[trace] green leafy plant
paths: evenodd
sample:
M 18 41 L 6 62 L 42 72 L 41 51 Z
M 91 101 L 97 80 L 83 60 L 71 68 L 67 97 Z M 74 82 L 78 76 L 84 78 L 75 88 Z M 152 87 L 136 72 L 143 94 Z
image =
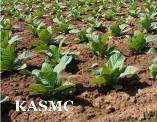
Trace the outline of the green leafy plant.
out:
M 91 33 L 91 28 L 87 28 L 86 30 L 86 28 L 82 28 L 81 30 L 76 29 L 72 29 L 69 33 L 75 34 L 79 40 L 77 41 L 80 42 L 85 42 L 86 41 L 87 43 L 88 39 L 88 34 Z
M 111 21 L 113 19 L 113 15 L 114 15 L 113 11 L 110 10 L 105 13 L 105 17 L 103 17 L 107 20 Z
M 144 33 L 137 31 L 139 32 L 135 32 L 134 36 L 132 37 L 128 44 L 128 49 L 135 53 L 135 52 L 139 53 L 140 52 L 147 46 L 149 42 L 155 41 L 157 37 L 157 35 L 153 35 L 145 36 Z
M 131 50 L 133 52 L 138 52 L 142 51 L 143 48 L 146 47 L 146 43 L 147 45 L 144 35 L 144 33 L 140 32 L 136 32 L 138 33 L 135 33 L 131 40 L 130 42 L 129 40 L 128 46 L 129 50 Z
M 44 10 L 41 8 L 39 8 L 33 12 L 33 16 L 36 17 L 40 18 L 43 17 L 44 13 Z M 42 7 L 43 7 L 43 6 L 42 5 Z
M 0 72 L 8 71 L 19 70 L 26 68 L 26 64 L 22 64 L 22 61 L 27 58 L 33 55 L 27 52 L 25 52 L 20 55 L 16 58 L 16 51 L 14 47 L 15 46 L 13 46 L 9 44 L 4 48 L 1 48 L 0 51 L 1 55 L 1 59 Z
M 99 56 L 105 56 L 109 57 L 110 56 L 115 52 L 115 48 L 113 47 L 109 47 L 107 41 L 108 43 L 109 37 L 109 35 L 111 34 L 107 33 L 105 34 L 101 36 L 100 36 L 93 34 L 88 34 L 88 39 L 90 43 L 90 47 L 91 49 L 94 53 L 95 54 Z
M 107 8 L 109 4 L 109 0 L 101 0 L 102 4 L 104 8 Z
M 30 90 L 30 95 L 38 95 L 47 96 L 51 97 L 49 96 L 56 98 L 65 96 L 73 94 L 73 93 L 75 90 L 75 85 L 71 83 L 67 82 L 63 83 L 62 81 L 61 83 L 60 76 L 60 70 L 59 72 L 55 72 L 48 63 L 43 63 L 41 70 L 34 70 L 32 71 L 32 75 L 34 75 L 36 79 L 36 84 L 31 85 Z
M 96 78 L 91 81 L 93 84 L 102 85 L 108 85 L 114 88 L 117 88 L 117 84 L 119 79 L 129 74 L 134 74 L 137 70 L 138 69 L 132 66 L 124 67 L 124 63 L 125 57 L 120 53 L 116 53 L 112 55 L 107 62 L 107 63 L 104 64 L 99 70 L 95 77 Z
M 151 78 L 155 80 L 156 78 L 157 80 L 157 58 L 153 59 L 153 61 L 151 62 L 151 66 L 149 67 L 150 71 Z
M 37 30 L 37 34 L 40 40 L 45 41 L 43 42 L 49 43 L 51 39 L 52 33 L 52 29 L 50 25 L 49 27 L 45 28 L 41 28 Z
M 155 14 L 156 12 L 157 7 L 156 7 L 155 3 L 150 0 L 144 0 L 145 5 L 146 9 L 149 13 L 151 15 Z
M 145 31 L 149 32 L 153 30 L 157 29 L 157 22 L 153 22 L 153 20 L 149 15 L 145 15 L 141 17 L 141 25 L 145 30 Z
M 54 45 L 50 45 L 48 50 L 47 51 L 47 55 L 49 56 L 49 60 L 48 63 L 49 61 L 52 67 L 53 67 L 57 64 L 61 62 L 63 59 L 67 58 L 68 61 L 69 59 L 69 63 L 70 63 L 74 56 L 79 55 L 77 52 L 62 52 L 61 48 Z
M 0 33 L 0 38 L 1 42 L 0 43 L 0 47 L 3 48 L 7 47 L 8 44 L 12 44 L 17 41 L 22 39 L 21 36 L 17 35 L 15 36 L 11 36 L 11 31 L 9 30 L 4 30 L 2 29 Z
M 138 8 L 136 3 L 137 2 L 133 1 L 130 6 L 128 13 L 128 15 L 132 16 L 133 17 L 137 17 L 138 12 Z
M 57 17 L 52 20 L 56 23 L 57 23 L 60 31 L 65 34 L 69 33 L 69 32 L 72 28 L 70 26 L 67 22 L 67 21 L 62 15 L 59 17 Z
M 113 37 L 114 36 L 120 36 L 122 32 L 120 26 L 121 25 L 117 22 L 116 22 L 112 23 L 112 25 L 110 27 L 110 31 Z
M 90 17 L 85 20 L 85 21 L 90 27 L 95 29 L 99 29 L 103 28 L 102 23 L 98 21 L 97 17 L 96 19 L 92 17 Z
M 63 4 L 61 4 L 63 3 L 58 0 L 54 0 L 54 5 L 53 9 L 54 13 L 61 13 L 61 9 L 64 8 Z
M 74 6 L 70 8 L 70 13 L 69 13 L 71 17 L 75 19 L 76 20 L 80 20 L 81 18 L 80 6 L 78 5 Z
M 31 30 L 34 36 L 38 37 L 38 31 L 42 26 L 43 28 L 43 23 L 41 21 L 34 19 L 33 20 L 29 20 L 31 21 L 27 24 L 29 29 Z
M 149 32 L 150 31 L 152 30 L 152 25 L 151 27 L 152 19 L 151 20 L 150 16 L 145 15 L 145 16 L 141 18 L 141 24 L 144 29 Z
M 2 28 L 5 30 L 11 30 L 12 26 L 10 20 L 9 19 L 5 19 L 3 16 L 0 21 L 1 25 L 1 29 Z

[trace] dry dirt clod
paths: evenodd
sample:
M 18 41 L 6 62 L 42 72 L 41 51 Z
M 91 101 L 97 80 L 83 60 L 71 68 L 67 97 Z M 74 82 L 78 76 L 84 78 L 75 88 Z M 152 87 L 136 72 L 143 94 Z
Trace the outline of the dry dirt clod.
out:
M 94 117 L 95 117 L 95 115 L 94 111 L 89 111 L 87 114 L 87 118 L 88 120 Z
M 115 112 L 116 109 L 112 106 L 110 104 L 106 109 L 108 114 L 114 112 Z

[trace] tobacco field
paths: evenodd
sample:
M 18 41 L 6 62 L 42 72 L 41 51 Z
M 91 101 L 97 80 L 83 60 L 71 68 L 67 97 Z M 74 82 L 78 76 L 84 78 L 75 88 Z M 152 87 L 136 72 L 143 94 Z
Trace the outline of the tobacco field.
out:
M 1 116 L 2 122 L 157 122 L 157 0 L 1 0 L 0 5 L 0 39 L 1 63 L 0 67 L 1 77 L 1 97 L 0 101 L 1 109 Z M 40 100 L 51 101 L 65 101 L 70 100 L 74 103 L 67 106 L 73 111 L 16 111 L 16 106 L 15 101 L 26 101 L 25 106 L 29 106 L 31 100 L 37 104 Z

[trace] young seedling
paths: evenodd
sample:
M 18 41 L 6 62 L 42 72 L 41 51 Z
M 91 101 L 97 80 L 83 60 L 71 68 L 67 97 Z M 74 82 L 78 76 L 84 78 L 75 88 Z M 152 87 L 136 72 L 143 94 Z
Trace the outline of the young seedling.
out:
M 137 5 L 135 1 L 133 1 L 130 6 L 128 13 L 128 15 L 132 16 L 133 17 L 137 17 L 138 15 L 138 9 Z
M 87 28 L 86 30 L 86 28 L 82 28 L 81 30 L 76 29 L 72 29 L 69 33 L 74 34 L 77 36 L 78 40 L 78 42 L 88 42 L 88 34 L 92 33 L 91 32 L 91 28 Z
M 125 29 L 129 26 L 126 24 L 120 24 L 119 22 L 116 22 L 112 23 L 112 24 L 109 29 L 109 31 L 111 34 L 111 35 L 116 37 L 119 36 L 123 35 L 123 34 L 127 32 L 125 32 L 126 30 Z
M 105 14 L 105 17 L 104 18 L 109 21 L 110 21 L 114 18 L 113 17 L 114 14 L 112 10 L 108 10 Z
M 60 75 L 61 71 L 56 72 L 55 70 L 51 68 L 51 65 L 47 63 L 43 63 L 41 70 L 37 70 L 37 69 L 32 71 L 32 75 L 34 75 L 36 79 L 36 83 L 30 86 L 30 95 L 34 95 L 32 96 L 38 95 L 51 97 L 58 98 L 62 98 L 70 95 L 74 93 L 75 89 L 75 84 L 67 82 L 63 83 L 60 78 L 61 77 Z
M 48 44 L 49 44 L 50 40 L 51 42 L 52 33 L 52 29 L 50 25 L 49 27 L 45 28 L 41 28 L 37 30 L 37 34 L 39 38 L 39 40 L 41 40 Z
M 4 48 L 1 48 L 0 51 L 1 55 L 1 59 L 0 72 L 11 71 L 17 70 L 21 70 L 25 68 L 26 68 L 26 64 L 22 64 L 22 61 L 31 56 L 32 56 L 32 54 L 28 52 L 25 52 L 20 55 L 16 58 L 16 51 L 14 47 L 15 46 L 13 46 L 9 44 Z
M 111 34 L 107 33 L 105 34 L 101 36 L 100 36 L 93 34 L 88 34 L 88 39 L 90 43 L 90 47 L 94 54 L 98 56 L 105 56 L 109 57 L 110 56 L 115 52 L 116 52 L 115 48 L 113 47 L 109 47 L 107 41 L 108 43 L 109 37 L 109 35 Z
M 149 32 L 157 28 L 157 22 L 153 22 L 152 18 L 149 16 L 147 15 L 143 15 L 145 16 L 141 17 L 141 26 L 146 30 L 144 31 Z
M 77 20 L 81 20 L 81 16 L 80 7 L 81 6 L 77 5 L 70 8 L 70 13 L 69 14 L 73 19 Z
M 92 28 L 98 30 L 98 29 L 102 29 L 103 28 L 102 23 L 98 21 L 98 18 L 94 19 L 96 18 L 90 17 L 86 19 L 85 18 L 85 22 Z
M 139 53 L 143 51 L 144 48 L 146 48 L 149 42 L 156 41 L 157 37 L 157 35 L 153 35 L 145 36 L 144 33 L 137 31 L 139 32 L 135 32 L 134 36 L 132 37 L 128 44 L 128 49 L 132 51 L 131 52 L 135 53 Z
M 0 21 L 1 27 L 0 28 L 3 28 L 5 30 L 11 30 L 12 26 L 10 20 L 8 19 L 3 18 L 5 17 L 1 17 Z
M 8 30 L 1 29 L 0 36 L 0 40 L 1 40 L 0 44 L 0 48 L 6 48 L 8 44 L 12 44 L 16 42 L 17 41 L 22 39 L 22 37 L 18 35 L 14 36 L 11 36 L 11 32 L 12 31 Z
M 68 23 L 68 21 L 61 15 L 59 18 L 57 17 L 52 20 L 56 23 L 57 23 L 60 31 L 65 34 L 70 33 L 68 32 L 72 29 Z
M 66 57 L 69 57 L 70 62 L 73 58 L 74 57 L 80 54 L 76 52 L 62 52 L 61 47 L 58 47 L 54 45 L 50 45 L 48 50 L 46 51 L 46 55 L 47 54 L 49 58 L 48 63 L 49 61 L 52 67 L 53 67 L 57 64 L 62 60 L 64 59 L 64 55 Z
M 151 78 L 155 80 L 156 78 L 157 80 L 157 58 L 153 59 L 153 61 L 151 62 L 151 66 L 149 67 L 150 71 Z
M 28 27 L 32 32 L 34 36 L 38 37 L 38 30 L 43 27 L 43 23 L 40 21 L 35 19 L 31 21 L 31 19 L 29 23 L 28 22 Z
M 125 57 L 120 53 L 116 53 L 112 55 L 107 62 L 108 63 L 106 63 L 101 67 L 103 68 L 100 68 L 97 74 L 93 80 L 91 81 L 93 84 L 100 85 L 107 85 L 117 89 L 119 79 L 129 74 L 134 74 L 137 70 L 137 68 L 132 66 L 125 67 L 124 64 Z
M 157 8 L 155 4 L 155 3 L 150 0 L 144 0 L 145 5 L 146 9 L 147 12 L 151 15 L 155 14 L 153 15 L 157 14 L 157 12 L 156 14 L 157 10 L 156 12 Z

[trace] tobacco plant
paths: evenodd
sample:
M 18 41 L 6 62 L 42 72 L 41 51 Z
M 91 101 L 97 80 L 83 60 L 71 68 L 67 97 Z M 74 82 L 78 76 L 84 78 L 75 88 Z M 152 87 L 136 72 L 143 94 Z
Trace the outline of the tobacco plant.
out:
M 107 62 L 107 63 L 104 64 L 98 71 L 95 77 L 91 82 L 94 84 L 99 85 L 108 85 L 114 88 L 117 88 L 119 79 L 129 74 L 134 74 L 137 70 L 137 68 L 132 66 L 129 66 L 125 67 L 124 64 L 125 57 L 120 53 L 116 53 L 112 55 Z
M 157 14 L 156 12 L 157 12 L 156 9 L 157 11 L 157 8 L 154 2 L 151 1 L 153 0 L 144 0 L 145 5 L 147 12 L 151 15 L 155 14 L 153 15 Z
M 22 64 L 22 61 L 31 56 L 33 55 L 29 52 L 24 52 L 16 58 L 16 51 L 14 46 L 9 44 L 4 48 L 2 48 L 0 49 L 1 57 L 0 72 L 11 71 L 17 70 L 21 70 L 25 68 L 26 68 L 26 64 Z
M 116 52 L 115 48 L 113 47 L 109 47 L 108 45 L 109 35 L 111 34 L 107 33 L 105 34 L 101 36 L 100 36 L 93 34 L 88 34 L 88 38 L 90 45 L 90 47 L 94 54 L 98 56 L 105 56 L 109 57 L 110 56 L 115 52 Z
M 32 75 L 34 75 L 36 80 L 36 83 L 30 86 L 30 95 L 34 95 L 32 96 L 38 95 L 52 97 L 58 98 L 58 97 L 62 98 L 70 95 L 75 91 L 75 86 L 74 84 L 69 82 L 65 82 L 63 83 L 60 78 L 61 78 L 60 74 L 62 70 L 59 70 L 59 72 L 57 68 L 57 70 L 51 68 L 51 65 L 47 63 L 43 63 L 42 68 L 41 66 L 41 70 L 38 70 L 36 69 L 32 71 Z M 64 65 L 65 64 L 60 65 L 59 63 L 56 67 Z M 63 62 L 61 63 L 65 63 L 67 62 Z M 60 67 L 62 69 L 64 68 L 62 66 L 62 68 Z
M 108 10 L 105 14 L 104 18 L 107 20 L 111 21 L 113 18 L 114 14 L 112 10 Z
M 4 48 L 7 47 L 8 44 L 12 44 L 16 42 L 17 41 L 22 39 L 21 36 L 18 35 L 14 36 L 11 35 L 11 31 L 10 30 L 6 30 L 2 29 L 0 33 L 0 42 L 1 40 L 0 44 L 0 48 Z
M 149 32 L 157 28 L 157 22 L 153 22 L 152 18 L 148 15 L 143 15 L 145 16 L 141 17 L 141 25 L 145 30 L 145 31 Z
M 126 33 L 127 31 L 126 30 L 128 27 L 128 25 L 124 23 L 121 24 L 120 22 L 113 22 L 111 26 L 109 27 L 109 31 L 113 37 L 114 35 L 115 37 L 120 36 Z
M 142 52 L 147 46 L 149 43 L 149 42 L 156 41 L 157 37 L 157 35 L 153 35 L 145 36 L 144 33 L 138 31 L 136 32 L 135 32 L 133 37 L 131 39 L 128 44 L 128 49 L 132 51 L 130 52 L 138 53 Z
M 69 13 L 72 18 L 76 20 L 81 20 L 81 17 L 80 6 L 76 5 L 72 7 L 71 7 L 69 11 L 71 12 Z
M 54 22 L 58 24 L 59 31 L 60 31 L 65 34 L 69 33 L 69 32 L 71 29 L 70 25 L 69 25 L 67 20 L 61 15 L 60 17 L 57 17 L 53 19 Z
M 155 80 L 156 78 L 157 80 L 157 58 L 153 59 L 153 61 L 151 62 L 151 66 L 149 67 L 150 71 L 151 78 Z
M 137 5 L 135 1 L 132 1 L 132 2 L 129 9 L 128 14 L 129 15 L 133 17 L 137 17 L 138 13 L 138 9 Z
M 43 28 L 43 23 L 40 21 L 36 19 L 32 19 L 34 20 L 30 20 L 29 24 L 28 22 L 28 27 L 32 32 L 34 36 L 38 37 L 38 31 L 42 26 Z

